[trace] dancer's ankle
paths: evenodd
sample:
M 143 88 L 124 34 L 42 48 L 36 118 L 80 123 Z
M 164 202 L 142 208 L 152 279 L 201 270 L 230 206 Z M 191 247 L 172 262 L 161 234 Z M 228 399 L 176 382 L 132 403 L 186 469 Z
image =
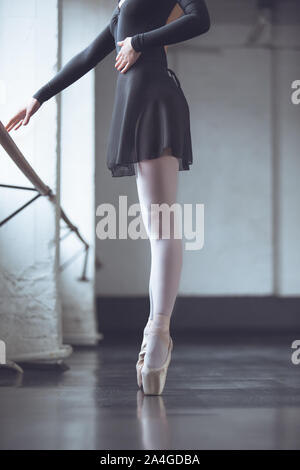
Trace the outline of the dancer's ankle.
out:
M 147 322 L 144 328 L 144 333 L 146 333 L 147 334 L 150 330 L 152 326 L 153 320 L 150 316 L 150 314 L 147 321 Z
M 153 315 L 152 328 L 156 328 L 160 330 L 165 332 L 169 332 L 170 326 L 170 315 L 159 313 Z

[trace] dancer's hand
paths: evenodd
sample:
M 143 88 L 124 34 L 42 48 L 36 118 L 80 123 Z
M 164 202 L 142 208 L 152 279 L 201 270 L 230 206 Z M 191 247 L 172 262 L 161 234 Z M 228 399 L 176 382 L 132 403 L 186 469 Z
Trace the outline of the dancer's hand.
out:
M 131 37 L 127 37 L 122 41 L 118 41 L 117 44 L 121 46 L 121 48 L 117 56 L 116 57 L 116 62 L 115 66 L 121 73 L 125 73 L 137 60 L 141 54 L 141 52 L 138 52 L 132 47 L 131 42 Z
M 37 99 L 33 98 L 32 98 L 26 107 L 20 109 L 20 110 L 8 123 L 5 127 L 8 132 L 14 128 L 15 128 L 16 131 L 22 125 L 27 125 L 30 120 L 31 116 L 38 110 L 41 105 Z

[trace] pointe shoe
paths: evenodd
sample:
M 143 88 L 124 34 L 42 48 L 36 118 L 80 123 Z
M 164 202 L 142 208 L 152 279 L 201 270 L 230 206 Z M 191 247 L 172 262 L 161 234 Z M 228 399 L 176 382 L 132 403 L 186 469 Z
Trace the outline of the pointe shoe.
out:
M 147 324 L 144 329 L 143 336 L 143 338 L 140 351 L 138 356 L 138 360 L 136 364 L 137 380 L 138 387 L 142 387 L 142 378 L 141 371 L 144 364 L 144 358 L 146 350 L 147 340 L 148 335 L 151 328 L 152 322 L 152 320 L 148 320 Z
M 173 341 L 170 335 L 169 343 L 168 352 L 166 360 L 162 367 L 158 368 L 150 368 L 145 364 L 143 365 L 141 373 L 142 377 L 142 381 L 143 391 L 145 395 L 160 395 L 163 391 L 165 385 L 168 368 L 171 359 L 171 355 L 173 347 Z

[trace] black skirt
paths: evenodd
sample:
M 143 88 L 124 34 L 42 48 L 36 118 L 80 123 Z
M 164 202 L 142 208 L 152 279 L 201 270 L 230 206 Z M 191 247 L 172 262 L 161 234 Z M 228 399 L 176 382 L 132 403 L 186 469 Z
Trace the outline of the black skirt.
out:
M 130 176 L 136 174 L 135 163 L 144 160 L 158 158 L 166 147 L 170 147 L 172 155 L 179 159 L 179 170 L 189 170 L 189 166 L 193 161 L 190 128 L 190 118 L 189 107 L 179 81 L 174 72 L 168 68 L 165 56 L 159 59 L 150 58 L 142 54 L 124 75 L 115 69 L 118 74 L 114 104 L 107 149 L 107 166 L 113 177 Z

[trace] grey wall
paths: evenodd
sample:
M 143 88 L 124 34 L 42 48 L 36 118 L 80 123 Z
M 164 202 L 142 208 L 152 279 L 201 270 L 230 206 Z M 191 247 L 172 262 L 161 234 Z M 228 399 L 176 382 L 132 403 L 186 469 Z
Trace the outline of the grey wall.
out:
M 277 273 L 276 284 L 277 290 L 280 294 L 292 296 L 299 295 L 300 287 L 299 269 L 300 265 L 300 252 L 299 248 L 300 232 L 299 212 L 300 192 L 299 182 L 300 166 L 300 135 L 299 131 L 300 125 L 300 105 L 294 105 L 291 101 L 291 83 L 295 80 L 299 80 L 300 74 L 300 3 L 289 0 L 281 3 L 281 7 L 277 11 L 274 43 L 279 47 L 278 53 L 274 54 L 273 69 L 273 89 L 272 93 L 274 113 L 274 153 L 273 157 L 274 165 L 274 178 L 275 182 L 273 193 L 276 200 L 275 214 L 276 224 L 275 239 L 277 250 Z
M 300 199 L 300 192 L 296 177 L 299 173 L 299 137 L 300 107 L 290 104 L 291 82 L 300 78 L 300 5 L 295 1 L 276 2 L 274 29 L 266 28 L 256 43 L 247 45 L 247 41 L 257 19 L 256 1 L 227 1 L 225 9 L 224 1 L 209 1 L 213 27 L 207 35 L 169 48 L 168 53 L 169 66 L 177 73 L 190 105 L 194 161 L 191 171 L 180 173 L 178 202 L 205 203 L 205 246 L 200 252 L 185 251 L 182 278 L 179 293 L 183 295 L 300 295 L 299 271 L 300 257 L 297 241 L 300 234 L 300 222 L 296 212 Z M 97 277 L 96 290 L 99 295 L 147 295 L 150 266 L 149 244 L 147 240 L 97 240 L 97 251 L 103 262 L 103 267 Z M 106 146 L 113 103 L 116 75 L 114 67 L 115 57 L 112 53 L 96 70 L 96 206 L 104 202 L 118 204 L 118 195 L 128 195 L 128 204 L 138 202 L 134 177 L 112 178 L 106 166 Z

